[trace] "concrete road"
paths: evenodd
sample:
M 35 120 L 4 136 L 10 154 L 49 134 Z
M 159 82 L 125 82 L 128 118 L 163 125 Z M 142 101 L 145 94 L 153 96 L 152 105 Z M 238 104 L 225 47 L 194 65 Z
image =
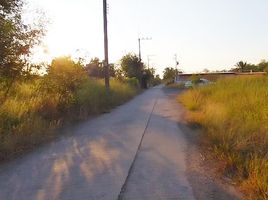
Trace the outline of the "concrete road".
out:
M 160 90 L 158 89 L 158 95 L 155 101 L 155 105 L 150 118 L 141 144 L 137 152 L 137 154 L 132 166 L 125 184 L 121 193 L 120 199 L 133 200 L 154 200 L 158 199 L 165 200 L 190 200 L 194 199 L 193 192 L 186 176 L 186 157 L 187 143 L 185 138 L 178 125 L 178 121 L 180 118 L 178 110 L 179 109 L 178 104 L 175 99 L 171 99 Z
M 72 129 L 67 130 L 68 134 L 50 144 L 46 145 L 31 153 L 9 163 L 0 166 L 0 200 L 82 200 L 86 199 L 97 200 L 134 199 L 140 200 L 174 199 L 194 199 L 192 189 L 186 177 L 186 141 L 177 124 L 179 118 L 176 105 L 159 87 L 148 90 L 131 101 L 107 114 L 101 116 L 77 126 Z

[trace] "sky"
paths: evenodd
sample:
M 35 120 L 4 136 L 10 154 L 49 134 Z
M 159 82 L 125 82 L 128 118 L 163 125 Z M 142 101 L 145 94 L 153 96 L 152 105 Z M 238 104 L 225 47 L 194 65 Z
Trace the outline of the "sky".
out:
M 268 0 L 263 0 L 107 0 L 108 6 L 109 57 L 111 63 L 117 63 L 123 55 L 130 52 L 138 54 L 138 38 L 151 38 L 151 40 L 141 40 L 142 61 L 147 64 L 149 59 L 150 67 L 156 67 L 157 73 L 161 74 L 165 67 L 175 67 L 175 53 L 180 63 L 179 68 L 186 72 L 199 72 L 205 69 L 214 70 L 231 69 L 240 59 L 249 63 L 257 63 L 264 59 L 268 59 L 268 28 L 267 24 L 268 16 Z M 49 20 L 46 35 L 43 40 L 43 45 L 35 54 L 35 60 L 49 61 L 54 57 L 64 55 L 81 56 L 89 59 L 95 57 L 104 58 L 103 39 L 102 0 L 28 0 L 28 5 L 32 8 L 41 9 Z

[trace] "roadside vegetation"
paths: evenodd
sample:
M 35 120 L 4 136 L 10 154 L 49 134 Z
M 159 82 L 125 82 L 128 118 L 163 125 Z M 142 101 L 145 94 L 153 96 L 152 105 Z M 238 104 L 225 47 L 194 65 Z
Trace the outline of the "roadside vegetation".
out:
M 259 77 L 246 77 L 228 78 L 220 80 L 214 84 L 208 85 L 204 87 L 198 87 L 187 91 L 178 97 L 179 101 L 189 110 L 187 117 L 189 123 L 201 125 L 203 127 L 205 135 L 209 140 L 216 154 L 224 163 L 224 173 L 240 183 L 242 187 L 247 194 L 249 199 L 268 199 L 268 107 L 267 105 L 268 93 L 267 87 L 268 83 L 268 77 L 263 76 Z
M 261 61 L 261 62 L 257 64 L 253 64 L 242 61 L 237 62 L 234 68 L 229 71 L 236 72 L 268 72 L 268 61 L 264 60 Z
M 174 85 L 175 78 L 177 74 L 182 73 L 182 72 L 177 69 L 175 69 L 171 67 L 166 67 L 163 72 L 163 83 L 166 85 Z
M 0 160 L 5 160 L 13 155 L 16 155 L 56 136 L 55 129 L 67 123 L 85 119 L 89 116 L 109 111 L 112 108 L 125 102 L 137 94 L 139 89 L 133 85 L 129 84 L 126 79 L 125 81 L 120 81 L 113 78 L 111 81 L 111 87 L 109 92 L 106 91 L 103 79 L 89 77 L 82 65 L 73 61 L 67 57 L 54 59 L 50 67 L 47 75 L 43 76 L 36 76 L 28 77 L 23 80 L 15 81 L 9 89 L 8 95 L 5 93 L 6 87 L 5 82 L 1 81 L 1 92 L 0 97 L 1 101 L 0 110 Z
M 56 130 L 66 124 L 85 119 L 90 116 L 106 112 L 118 105 L 122 104 L 133 97 L 140 91 L 141 79 L 146 79 L 150 85 L 158 84 L 160 76 L 156 76 L 153 68 L 147 69 L 145 65 L 141 62 L 135 54 L 128 54 L 122 57 L 117 67 L 111 63 L 109 67 L 111 79 L 110 84 L 110 90 L 106 90 L 104 83 L 104 68 L 102 63 L 99 58 L 93 58 L 88 64 L 82 59 L 74 60 L 70 57 L 62 57 L 56 58 L 49 64 L 35 64 L 31 63 L 32 49 L 37 45 L 41 44 L 42 38 L 45 34 L 45 25 L 43 20 L 37 16 L 32 24 L 26 24 L 23 18 L 23 12 L 24 0 L 2 0 L 0 3 L 0 161 L 8 159 L 55 137 L 58 131 Z
M 185 87 L 183 83 L 177 84 L 179 83 L 169 83 L 171 84 L 167 84 L 166 87 L 166 88 L 173 89 L 184 89 Z

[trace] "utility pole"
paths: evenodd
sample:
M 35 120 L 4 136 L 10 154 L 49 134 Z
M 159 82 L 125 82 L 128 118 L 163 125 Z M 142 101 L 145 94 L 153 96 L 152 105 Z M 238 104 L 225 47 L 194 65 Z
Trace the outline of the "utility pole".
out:
M 150 69 L 150 56 L 148 54 L 147 58 L 148 62 L 148 69 Z
M 139 52 L 139 61 L 141 61 L 141 40 L 142 39 L 138 38 Z
M 175 83 L 177 81 L 178 75 L 178 67 L 179 63 L 177 59 L 177 54 L 175 54 Z
M 138 38 L 139 52 L 139 59 L 141 62 L 141 40 L 152 40 L 152 38 Z
M 146 73 L 147 72 L 143 71 L 143 75 L 139 78 L 142 78 L 140 79 L 141 87 L 145 89 L 147 89 L 147 82 L 145 76 L 146 78 Z M 141 40 L 151 40 L 151 38 L 138 38 L 139 52 L 139 62 L 141 68 L 142 66 L 142 64 L 141 59 L 142 61 L 141 54 Z
M 105 56 L 104 63 L 105 81 L 105 86 L 108 91 L 110 87 L 109 80 L 109 60 L 108 55 L 109 57 L 108 50 L 108 35 L 107 18 L 107 1 L 105 0 L 103 0 L 103 13 L 104 29 L 104 52 Z

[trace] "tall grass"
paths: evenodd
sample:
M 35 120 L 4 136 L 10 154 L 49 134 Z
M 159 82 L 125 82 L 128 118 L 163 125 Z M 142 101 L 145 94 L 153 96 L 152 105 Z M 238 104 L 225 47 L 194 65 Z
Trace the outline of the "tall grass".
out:
M 105 112 L 114 107 L 132 98 L 139 91 L 135 87 L 117 80 L 111 80 L 111 88 L 108 94 L 105 88 L 104 81 L 85 77 L 77 84 L 77 79 L 73 81 L 76 85 L 72 87 L 71 80 L 61 78 L 61 83 L 58 78 L 39 77 L 35 80 L 14 83 L 8 95 L 0 106 L 0 161 L 5 160 L 26 150 L 31 149 L 35 146 L 43 142 L 55 137 L 55 129 L 62 126 L 65 123 L 85 119 L 90 115 Z M 71 89 L 66 91 L 65 86 L 67 82 Z M 0 99 L 3 99 L 4 93 L 0 91 Z
M 217 83 L 204 87 L 197 88 L 190 90 L 179 96 L 179 100 L 189 109 L 188 118 L 188 122 L 199 124 L 205 129 L 206 135 L 210 140 L 217 154 L 226 161 L 225 170 L 228 174 L 240 182 L 242 187 L 248 194 L 249 199 L 268 199 L 268 106 L 267 102 L 268 98 L 268 77 L 239 77 L 219 80 Z

